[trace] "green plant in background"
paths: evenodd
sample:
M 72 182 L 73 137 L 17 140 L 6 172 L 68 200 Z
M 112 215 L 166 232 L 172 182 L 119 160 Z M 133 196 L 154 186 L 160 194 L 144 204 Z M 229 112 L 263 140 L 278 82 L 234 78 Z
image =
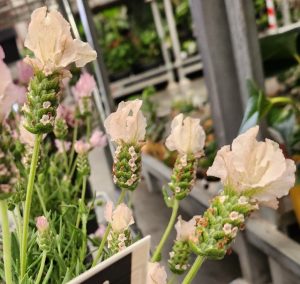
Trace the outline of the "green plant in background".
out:
M 130 72 L 133 63 L 135 58 L 135 54 L 131 38 L 130 30 L 130 26 L 127 15 L 127 11 L 125 6 L 121 6 L 117 7 L 113 7 L 100 12 L 94 18 L 95 23 L 99 36 L 99 43 L 102 48 L 103 52 L 104 61 L 107 67 L 109 74 L 113 74 L 126 72 Z
M 161 55 L 159 39 L 156 31 L 154 27 L 155 26 L 150 26 L 150 27 L 144 30 L 137 32 L 135 47 L 138 55 L 138 59 L 137 57 L 138 62 L 145 65 L 157 62 L 160 59 Z
M 158 104 L 155 100 L 154 96 L 155 96 L 156 92 L 155 88 L 152 86 L 145 89 L 144 89 L 140 97 L 141 97 L 142 101 L 143 101 L 142 110 L 147 120 L 146 136 L 146 140 L 156 143 L 158 143 L 165 139 L 166 135 L 166 126 L 169 120 L 168 116 L 159 117 L 157 112 L 158 108 Z M 130 99 L 134 99 L 137 97 L 133 97 Z

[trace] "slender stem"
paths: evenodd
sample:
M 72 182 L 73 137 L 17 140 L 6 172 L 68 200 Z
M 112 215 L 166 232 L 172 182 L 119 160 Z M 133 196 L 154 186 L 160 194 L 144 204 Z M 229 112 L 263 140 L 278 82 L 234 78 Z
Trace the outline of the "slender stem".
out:
M 86 118 L 86 132 L 87 140 L 89 140 L 91 135 L 91 118 L 89 114 Z
M 6 200 L 0 200 L 0 207 L 2 224 L 2 228 L 3 248 L 4 268 L 5 272 L 5 283 L 8 284 L 12 284 L 12 271 L 11 246 L 11 239 L 9 227 L 8 212 L 7 204 Z
M 36 189 L 40 203 L 43 211 L 43 215 L 46 216 L 47 214 L 46 206 L 45 205 L 42 195 L 40 191 L 40 187 L 38 186 L 36 186 Z
M 70 158 L 69 170 L 71 169 L 74 158 L 75 150 L 74 146 L 77 139 L 78 131 L 78 122 L 76 119 L 73 133 L 72 145 L 71 149 Z
M 83 176 L 82 180 L 82 184 L 81 199 L 83 203 L 85 199 L 86 190 L 87 180 L 87 176 Z M 80 212 L 78 212 L 76 223 L 76 227 L 78 228 L 79 227 L 80 219 Z
M 49 280 L 51 276 L 53 268 L 53 262 L 51 259 L 51 263 L 46 275 L 42 283 L 42 284 L 46 284 Z
M 97 254 L 92 264 L 92 267 L 94 267 L 98 262 L 102 254 L 106 241 L 111 229 L 111 224 L 108 224 L 102 239 L 98 250 L 97 253 Z
M 35 137 L 34 147 L 33 152 L 30 169 L 28 182 L 27 187 L 25 205 L 23 220 L 23 230 L 21 246 L 20 255 L 20 277 L 21 281 L 24 277 L 26 272 L 26 265 L 27 259 L 26 255 L 27 251 L 27 243 L 28 233 L 29 221 L 31 205 L 33 190 L 36 171 L 38 161 L 39 151 L 41 140 L 42 135 L 38 133 Z
M 97 254 L 93 262 L 92 267 L 94 267 L 98 262 L 102 254 L 107 238 L 111 229 L 111 225 L 109 223 L 106 229 L 100 244 L 99 248 L 97 252 Z M 126 190 L 124 189 L 122 189 L 121 193 L 118 199 L 117 204 L 118 205 L 123 202 L 124 199 L 126 194 Z
M 167 240 L 172 229 L 173 229 L 176 219 L 179 206 L 179 202 L 175 197 L 174 200 L 172 208 L 172 213 L 170 218 L 169 223 L 158 245 L 151 259 L 152 262 L 160 261 L 159 260 L 161 256 L 161 252 L 165 243 Z
M 37 277 L 35 281 L 35 284 L 39 284 L 42 278 L 43 273 L 45 265 L 45 263 L 47 256 L 47 252 L 45 251 L 43 251 L 42 255 L 42 259 L 41 259 L 39 271 Z
M 183 284 L 190 284 L 198 272 L 198 271 L 202 265 L 205 260 L 206 259 L 202 256 L 198 255 L 195 261 L 185 277 L 182 283 Z

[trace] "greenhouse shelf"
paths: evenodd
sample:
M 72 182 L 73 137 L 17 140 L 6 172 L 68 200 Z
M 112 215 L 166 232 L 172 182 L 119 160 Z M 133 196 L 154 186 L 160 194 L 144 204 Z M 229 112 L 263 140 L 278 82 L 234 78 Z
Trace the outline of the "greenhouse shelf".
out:
M 269 270 L 271 274 L 272 284 L 294 284 L 299 283 L 300 271 L 300 245 L 278 230 L 277 226 L 266 220 L 256 215 L 248 220 L 246 224 L 246 231 L 238 236 L 233 246 L 233 250 L 238 254 L 244 283 L 248 283 L 263 284 L 270 283 L 269 278 L 271 276 L 264 272 Z M 221 188 L 221 184 L 217 182 L 210 183 L 208 190 L 205 190 L 199 179 L 190 195 L 185 200 L 181 201 L 180 208 L 192 216 L 199 213 L 203 207 L 207 208 L 211 199 Z M 169 182 L 172 170 L 160 161 L 148 155 L 143 155 L 143 175 L 150 191 L 158 190 L 160 186 Z M 267 265 L 269 269 L 265 269 Z

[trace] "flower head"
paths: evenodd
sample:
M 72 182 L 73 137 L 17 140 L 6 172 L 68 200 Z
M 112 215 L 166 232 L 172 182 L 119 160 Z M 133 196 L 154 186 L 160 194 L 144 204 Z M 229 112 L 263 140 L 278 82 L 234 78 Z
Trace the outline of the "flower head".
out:
M 182 241 L 187 241 L 192 238 L 194 237 L 195 233 L 196 219 L 201 216 L 194 216 L 191 220 L 187 221 L 184 221 L 179 215 L 178 219 L 177 224 L 176 222 L 175 228 L 177 232 L 177 236 L 176 239 Z
M 132 100 L 134 101 L 122 102 L 118 105 L 117 111 L 109 115 L 107 119 L 105 120 L 104 125 L 108 134 L 109 134 L 112 141 L 118 142 L 122 141 L 126 143 L 137 143 L 144 140 L 146 132 L 146 120 L 142 113 L 140 109 L 142 105 L 142 100 Z
M 46 217 L 44 216 L 40 216 L 36 218 L 36 226 L 39 232 L 42 233 L 48 230 L 49 226 L 49 224 Z
M 111 223 L 112 229 L 115 232 L 122 232 L 126 230 L 127 230 L 130 225 L 134 224 L 134 220 L 133 218 L 132 211 L 123 203 L 119 204 L 113 211 L 113 206 L 112 202 L 107 202 L 105 210 L 105 217 L 107 221 Z
M 95 80 L 93 76 L 86 72 L 85 72 L 81 74 L 80 78 L 76 84 L 72 89 L 74 96 L 77 101 L 85 97 L 89 97 L 93 94 L 92 93 L 96 86 L 96 84 Z
M 171 151 L 177 150 L 181 154 L 193 154 L 197 156 L 201 155 L 202 153 L 205 141 L 205 133 L 203 129 L 200 124 L 200 120 L 191 118 L 192 117 L 186 117 L 184 120 L 183 114 L 178 114 L 173 120 L 171 126 L 171 133 L 167 139 L 166 144 L 167 148 Z
M 166 284 L 167 282 L 167 274 L 163 266 L 162 267 L 159 263 L 155 262 L 156 263 L 148 263 L 148 268 L 147 279 L 146 284 Z
M 47 7 L 42 7 L 37 9 L 32 13 L 27 36 L 25 40 L 25 46 L 34 53 L 35 58 L 26 57 L 25 61 L 34 67 L 43 71 L 45 75 L 49 75 L 56 71 L 61 71 L 70 64 L 74 62 L 77 67 L 82 67 L 87 63 L 94 60 L 96 57 L 96 52 L 87 44 L 77 39 L 73 39 L 70 30 L 70 25 L 62 16 L 58 11 L 47 11 Z
M 296 167 L 293 161 L 285 158 L 282 151 L 277 143 L 268 139 L 264 142 L 258 142 L 256 138 L 259 129 L 257 125 L 246 132 L 238 136 L 233 142 L 231 146 L 224 146 L 219 150 L 212 166 L 207 170 L 207 175 L 219 177 L 224 185 L 229 187 L 241 193 L 248 193 L 247 195 L 255 199 L 260 202 L 271 206 L 276 207 L 278 203 L 277 199 L 288 194 L 289 190 L 295 183 L 295 175 Z
M 74 148 L 76 152 L 77 153 L 82 155 L 87 153 L 90 149 L 90 144 L 82 140 L 80 140 L 75 142 Z
M 92 133 L 90 140 L 89 141 L 91 145 L 93 148 L 98 147 L 102 147 L 106 146 L 107 142 L 106 136 L 102 131 L 96 130 Z

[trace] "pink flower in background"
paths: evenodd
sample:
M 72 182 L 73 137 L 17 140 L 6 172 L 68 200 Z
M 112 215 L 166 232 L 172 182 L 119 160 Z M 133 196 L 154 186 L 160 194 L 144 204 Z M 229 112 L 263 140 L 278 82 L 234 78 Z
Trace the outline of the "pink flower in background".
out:
M 49 224 L 46 217 L 44 216 L 40 216 L 36 218 L 36 226 L 40 234 L 41 233 L 42 233 L 48 230 L 49 226 Z
M 92 135 L 89 141 L 91 145 L 93 148 L 98 147 L 103 147 L 107 145 L 107 140 L 106 136 L 102 131 L 96 130 L 92 133 Z
M 18 76 L 20 83 L 25 84 L 23 85 L 28 85 L 28 82 L 29 84 L 31 78 L 32 78 L 34 74 L 32 66 L 29 65 L 22 60 L 20 60 L 17 64 L 18 72 Z
M 95 237 L 100 238 L 98 239 L 102 239 L 106 229 L 106 226 L 102 224 L 101 224 L 98 229 L 97 229 L 95 233 Z
M 47 75 L 51 74 L 56 71 L 61 71 L 69 65 L 74 62 L 77 67 L 82 67 L 89 62 L 94 60 L 97 56 L 96 52 L 91 48 L 89 44 L 83 42 L 77 39 L 73 39 L 70 30 L 70 25 L 62 16 L 58 11 L 47 11 L 47 7 L 42 7 L 33 11 L 28 29 L 28 33 L 24 45 L 34 53 L 35 58 L 26 57 L 25 59 L 30 65 L 43 71 Z M 65 73 L 61 75 L 71 75 L 70 72 Z
M 224 146 L 218 151 L 212 166 L 207 170 L 207 175 L 219 177 L 224 186 L 228 186 L 240 193 L 257 200 L 260 203 L 276 208 L 278 204 L 277 198 L 287 195 L 290 189 L 295 183 L 295 173 L 296 169 L 295 162 L 290 159 L 285 159 L 284 155 L 278 144 L 272 140 L 266 139 L 264 143 L 256 140 L 259 129 L 258 125 L 250 129 L 233 140 L 232 146 L 228 145 Z
M 3 59 L 5 58 L 4 52 L 1 46 L 0 47 L 0 72 L 1 76 L 0 85 L 0 121 L 7 117 L 11 110 L 12 104 L 17 103 L 21 104 L 26 100 L 25 96 L 26 90 L 24 87 L 20 87 L 14 84 L 8 66 L 4 63 Z
M 75 107 L 73 106 L 68 106 L 61 104 L 60 103 L 57 109 L 57 118 L 61 118 L 65 120 L 69 126 L 73 127 L 75 126 Z
M 148 265 L 147 279 L 146 284 L 166 284 L 167 282 L 167 274 L 164 267 L 157 262 L 153 263 L 149 262 Z
M 82 155 L 88 153 L 88 152 L 90 149 L 90 144 L 82 140 L 80 140 L 75 143 L 74 148 L 76 152 L 77 153 Z
M 86 97 L 90 97 L 92 94 L 92 93 L 96 86 L 96 83 L 93 76 L 86 72 L 85 72 L 81 74 L 80 78 L 74 87 L 72 87 L 72 91 L 74 95 L 76 100 L 78 101 L 82 98 Z
M 69 151 L 71 146 L 71 142 L 58 140 L 59 139 L 55 139 L 55 145 L 57 148 L 59 153 L 63 153 L 64 151 L 68 152 Z
M 21 118 L 20 125 L 19 124 L 20 138 L 19 136 L 20 141 L 22 144 L 26 144 L 32 147 L 34 146 L 35 136 L 35 135 L 27 130 L 24 126 L 24 118 L 25 117 Z

